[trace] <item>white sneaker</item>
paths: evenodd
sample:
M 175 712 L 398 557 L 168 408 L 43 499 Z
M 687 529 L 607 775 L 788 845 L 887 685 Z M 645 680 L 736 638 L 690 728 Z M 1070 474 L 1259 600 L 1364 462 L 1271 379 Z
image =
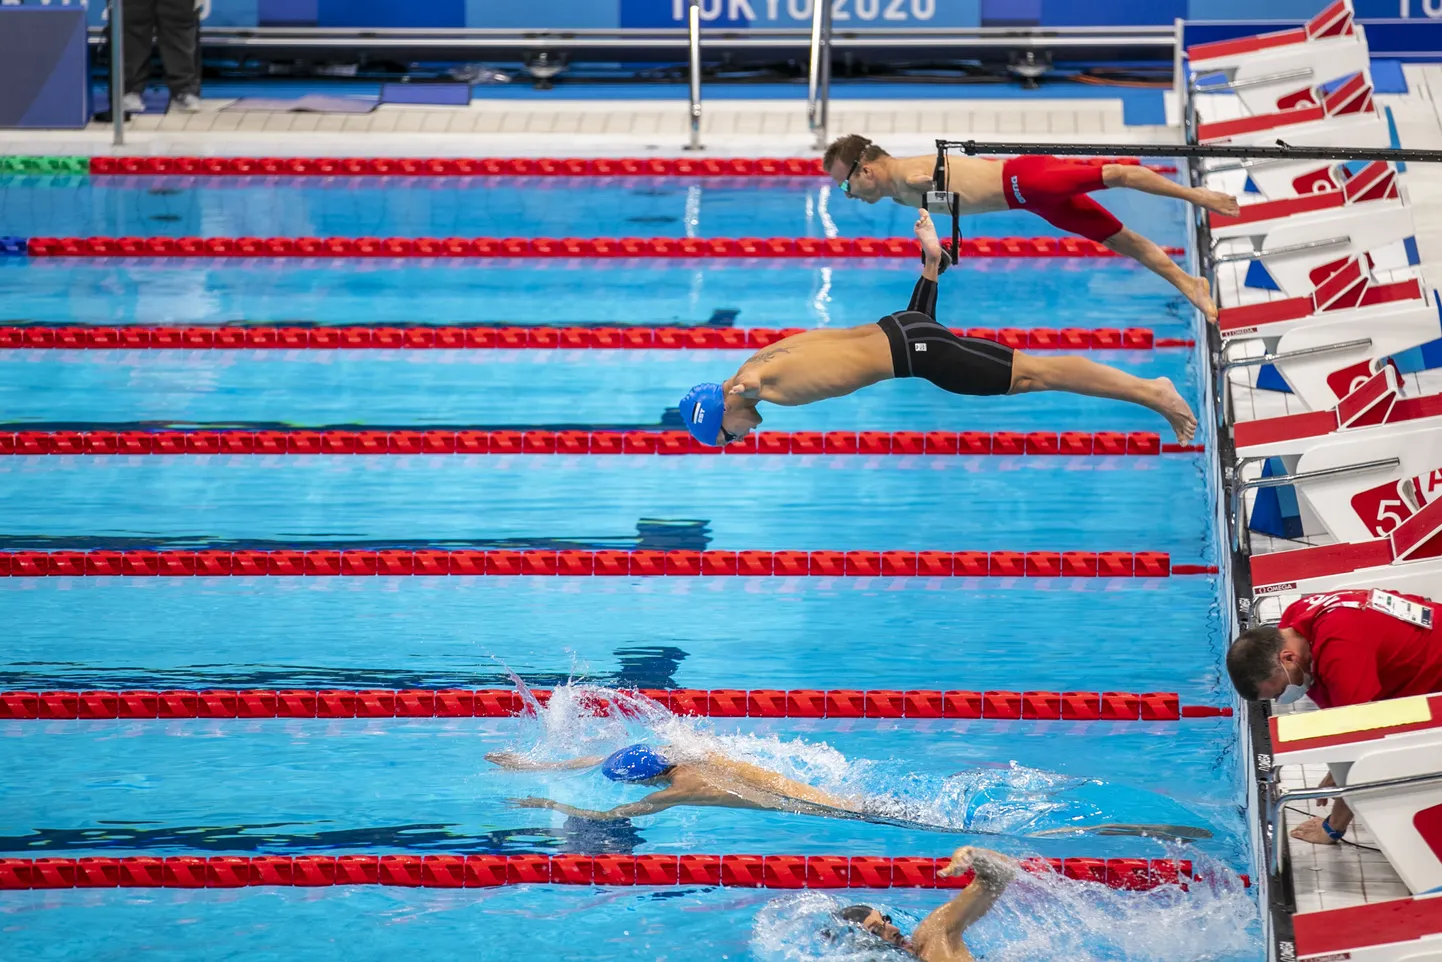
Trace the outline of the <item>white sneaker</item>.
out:
M 128 93 L 123 96 L 122 103 L 122 109 L 128 113 L 141 113 L 145 112 L 145 105 L 143 100 L 139 94 L 135 93 Z
M 200 111 L 202 106 L 200 98 L 196 94 L 186 93 L 178 96 L 173 102 L 176 109 L 181 112 L 190 113 L 195 113 Z

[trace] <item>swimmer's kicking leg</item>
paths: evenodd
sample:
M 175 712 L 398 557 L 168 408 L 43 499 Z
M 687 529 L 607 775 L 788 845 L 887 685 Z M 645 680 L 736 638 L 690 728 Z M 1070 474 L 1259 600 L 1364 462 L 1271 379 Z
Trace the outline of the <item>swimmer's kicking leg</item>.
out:
M 1148 380 L 1078 356 L 1039 357 L 1016 351 L 1012 353 L 1009 395 L 1046 391 L 1059 391 L 1130 402 L 1149 408 L 1168 420 L 1180 443 L 1189 443 L 1195 435 L 1196 417 L 1171 381 L 1165 377 Z M 936 279 L 943 252 L 933 224 L 927 212 L 922 210 L 915 225 L 915 232 L 922 245 L 924 262 L 923 276 L 914 292 L 910 309 L 935 318 Z M 1175 269 L 1175 264 L 1158 248 L 1162 258 Z M 929 298 L 922 290 L 929 287 Z

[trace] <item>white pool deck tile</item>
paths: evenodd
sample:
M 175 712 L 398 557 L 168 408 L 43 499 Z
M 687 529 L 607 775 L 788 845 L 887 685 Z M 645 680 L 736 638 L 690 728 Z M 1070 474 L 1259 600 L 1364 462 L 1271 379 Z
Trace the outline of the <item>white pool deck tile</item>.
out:
M 5 152 L 47 154 L 271 155 L 502 156 L 689 156 L 689 110 L 686 101 L 584 100 L 529 101 L 476 99 L 467 107 L 378 106 L 371 114 L 336 115 L 225 110 L 234 100 L 205 99 L 200 113 L 135 114 L 126 128 L 126 146 L 112 147 L 112 126 L 96 123 L 77 131 L 7 131 Z M 1093 99 L 996 100 L 976 97 L 918 100 L 832 100 L 830 110 L 830 134 L 860 133 L 879 141 L 893 153 L 933 153 L 936 137 L 1001 137 L 1022 142 L 1180 142 L 1177 128 L 1124 125 L 1122 101 L 1102 94 Z M 793 100 L 703 100 L 700 156 L 815 156 L 817 152 L 803 97 Z
M 1322 846 L 1290 840 L 1291 867 L 1298 912 L 1317 911 L 1406 897 L 1409 893 L 1359 818 L 1346 835 L 1349 844 Z M 1442 148 L 1442 65 L 1404 65 L 1409 94 L 1376 96 L 1378 106 L 1390 108 L 1402 147 Z M 1429 165 L 1412 165 L 1399 177 L 1407 200 L 1416 208 L 1417 239 L 1424 281 L 1431 285 L 1442 281 L 1442 172 Z M 1293 395 L 1255 389 L 1256 368 L 1232 371 L 1228 386 L 1238 422 L 1305 411 Z M 1225 265 L 1218 270 L 1218 300 L 1221 307 L 1262 302 L 1282 295 L 1243 286 L 1246 265 Z M 1327 772 L 1325 765 L 1282 767 L 1279 780 L 1287 788 L 1315 787 Z M 1250 541 L 1254 555 L 1330 542 L 1328 537 L 1313 537 L 1294 542 L 1253 533 Z M 1442 392 L 1442 371 L 1429 371 L 1404 376 L 1404 392 L 1411 395 Z M 1198 109 L 1207 121 L 1237 116 L 1240 110 L 1234 97 L 1203 97 Z M 1286 830 L 1329 808 L 1290 806 L 1285 816 Z M 1238 190 L 1240 177 L 1214 177 L 1218 189 Z M 1280 615 L 1280 603 L 1260 609 L 1262 620 L 1273 621 Z M 1244 474 L 1248 478 L 1260 476 L 1260 464 Z M 1246 354 L 1260 353 L 1263 345 L 1256 343 Z M 1247 496 L 1248 513 L 1254 495 Z

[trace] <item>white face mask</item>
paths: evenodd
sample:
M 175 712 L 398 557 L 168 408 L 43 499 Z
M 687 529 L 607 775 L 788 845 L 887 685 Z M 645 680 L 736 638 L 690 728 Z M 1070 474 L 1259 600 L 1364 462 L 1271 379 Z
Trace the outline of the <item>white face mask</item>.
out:
M 1292 684 L 1290 672 L 1287 673 L 1289 683 L 1281 694 L 1275 699 L 1278 704 L 1287 705 L 1294 703 L 1303 697 L 1313 684 L 1313 679 L 1309 673 L 1302 671 L 1301 684 Z M 1287 667 L 1283 666 L 1285 672 Z

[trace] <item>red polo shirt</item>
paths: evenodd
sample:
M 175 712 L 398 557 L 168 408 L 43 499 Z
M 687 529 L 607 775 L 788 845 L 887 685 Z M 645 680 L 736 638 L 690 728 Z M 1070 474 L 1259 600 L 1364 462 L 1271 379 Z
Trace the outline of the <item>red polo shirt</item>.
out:
M 1307 694 L 1320 707 L 1325 708 L 1442 691 L 1442 606 L 1418 595 L 1401 595 L 1410 600 L 1429 605 L 1434 609 L 1434 627 L 1429 631 L 1367 606 L 1368 590 L 1357 590 L 1305 596 L 1286 608 L 1278 628 L 1293 628 L 1310 642 L 1314 683 Z

